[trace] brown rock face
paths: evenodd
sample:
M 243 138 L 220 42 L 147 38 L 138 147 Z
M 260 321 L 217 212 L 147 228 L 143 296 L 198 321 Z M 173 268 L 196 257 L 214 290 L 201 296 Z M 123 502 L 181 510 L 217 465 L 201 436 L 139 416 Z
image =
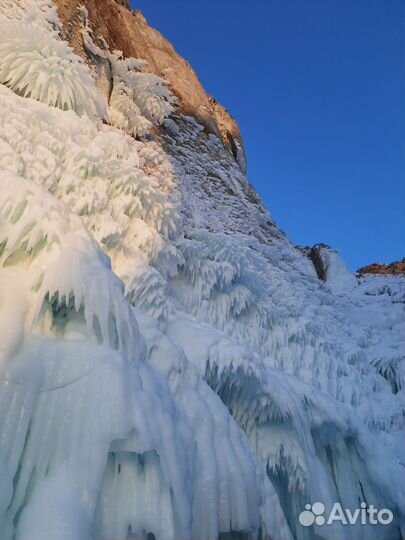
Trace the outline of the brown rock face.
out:
M 129 0 L 115 0 L 121 5 L 122 5 L 128 9 L 130 9 L 130 7 Z
M 324 262 L 322 258 L 322 252 L 324 249 L 329 250 L 333 249 L 328 245 L 323 243 L 319 243 L 311 247 L 305 247 L 297 246 L 297 248 L 309 258 L 313 264 L 317 275 L 320 280 L 326 281 L 327 277 L 327 270 L 325 267 Z
M 369 274 L 392 275 L 405 275 L 405 258 L 400 261 L 396 261 L 390 264 L 384 264 L 376 263 L 360 268 L 357 272 L 360 274 Z
M 331 249 L 329 245 L 320 243 L 314 246 L 309 250 L 309 257 L 313 263 L 318 276 L 322 281 L 326 281 L 326 270 L 321 254 L 322 249 Z
M 83 42 L 81 33 L 83 19 L 79 8 L 83 6 L 88 10 L 89 22 L 96 38 L 104 38 L 111 51 L 116 50 L 122 51 L 125 57 L 143 58 L 149 63 L 145 70 L 165 78 L 170 84 L 172 91 L 179 99 L 179 112 L 195 117 L 210 132 L 220 136 L 231 153 L 236 157 L 238 148 L 242 150 L 244 160 L 244 147 L 239 129 L 235 121 L 227 111 L 206 93 L 196 74 L 188 62 L 177 54 L 171 43 L 156 30 L 150 27 L 140 11 L 129 11 L 129 0 L 56 0 L 66 39 L 70 42 L 77 53 L 89 61 L 83 46 Z

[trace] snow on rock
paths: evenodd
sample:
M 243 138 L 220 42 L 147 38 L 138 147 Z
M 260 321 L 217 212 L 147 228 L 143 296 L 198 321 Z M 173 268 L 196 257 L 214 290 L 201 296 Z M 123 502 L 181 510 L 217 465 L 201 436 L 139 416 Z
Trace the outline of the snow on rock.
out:
M 404 428 L 404 277 L 366 276 L 355 279 L 334 250 L 321 248 L 319 256 L 325 270 L 325 281 L 319 280 L 309 258 L 293 246 L 272 220 L 219 138 L 207 133 L 194 119 L 176 114 L 166 83 L 141 73 L 142 62 L 96 47 L 86 25 L 83 34 L 88 49 L 116 63 L 107 126 L 95 112 L 92 84 L 82 96 L 81 79 L 72 80 L 72 93 L 79 98 L 66 107 L 13 87 L 7 77 L 0 86 L 0 535 L 3 540 L 122 540 L 137 538 L 214 540 L 228 537 L 285 540 L 400 540 L 404 522 L 405 495 L 402 480 L 405 463 L 402 440 Z M 33 42 L 32 51 L 67 47 L 58 35 L 59 23 L 50 1 L 5 3 L 0 8 L 0 25 L 16 28 L 16 44 L 22 44 L 28 16 L 32 26 L 26 37 Z M 391 509 L 395 518 L 390 526 L 300 527 L 298 516 L 308 502 L 322 501 L 329 509 L 335 501 L 355 510 L 361 502 Z M 26 52 L 18 47 L 10 52 L 10 61 L 26 65 Z M 70 58 L 69 69 L 77 67 L 75 58 Z
M 88 11 L 84 7 L 80 10 L 83 18 L 83 27 L 82 31 L 84 48 L 98 64 L 106 65 L 108 73 L 109 99 L 109 120 L 110 124 L 125 131 L 135 137 L 141 137 L 151 132 L 154 126 L 159 126 L 173 113 L 177 98 L 171 93 L 167 81 L 153 74 L 141 72 L 147 65 L 147 61 L 131 58 L 124 58 L 121 51 L 110 52 L 106 43 L 102 39 L 101 47 L 95 44 L 93 37 L 93 32 L 89 24 Z
M 98 116 L 102 118 L 107 114 L 103 96 L 97 91 L 89 70 L 82 60 L 71 49 L 66 42 L 60 40 L 55 32 L 47 31 L 43 27 L 34 24 L 36 19 L 32 20 L 28 13 L 23 21 L 16 22 L 3 20 L 0 25 L 0 82 L 7 85 L 19 95 L 32 98 L 63 110 L 74 110 L 80 115 Z
M 312 247 L 310 256 L 324 280 L 331 289 L 333 293 L 338 294 L 347 293 L 357 285 L 357 281 L 355 276 L 348 268 L 346 264 L 337 251 L 324 244 L 319 244 Z

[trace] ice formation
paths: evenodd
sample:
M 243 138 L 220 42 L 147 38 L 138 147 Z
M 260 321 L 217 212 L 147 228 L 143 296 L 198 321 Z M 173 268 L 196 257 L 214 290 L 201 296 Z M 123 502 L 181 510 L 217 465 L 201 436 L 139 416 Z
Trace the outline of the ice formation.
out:
M 105 105 L 103 96 L 96 92 L 95 83 L 89 71 L 80 58 L 75 54 L 67 43 L 59 39 L 50 22 L 54 16 L 54 10 L 49 7 L 49 12 L 45 12 L 48 17 L 41 17 L 45 13 L 38 9 L 35 17 L 30 11 L 26 19 L 15 22 L 3 19 L 1 23 L 0 30 L 2 36 L 0 48 L 0 83 L 5 84 L 21 96 L 30 97 L 54 107 L 64 110 L 75 110 L 79 115 L 84 114 L 91 116 L 105 116 Z M 42 25 L 34 22 L 38 20 L 42 21 Z M 47 22 L 49 28 L 47 32 Z
M 93 55 L 109 60 L 113 76 L 108 111 L 91 72 L 61 39 L 56 11 L 50 1 L 4 1 L 0 7 L 0 489 L 0 536 L 2 540 L 82 540 L 259 538 L 277 540 L 400 540 L 404 527 L 403 444 L 404 412 L 404 280 L 399 276 L 354 277 L 334 251 L 323 252 L 327 281 L 319 281 L 311 261 L 277 229 L 267 212 L 257 208 L 251 189 L 238 163 L 230 159 L 218 137 L 208 135 L 195 119 L 177 114 L 166 82 L 142 71 L 143 63 L 95 45 L 88 27 L 83 24 L 84 43 Z M 297 517 L 306 504 L 317 501 L 356 509 L 360 503 L 393 510 L 394 520 L 390 526 L 301 526 Z

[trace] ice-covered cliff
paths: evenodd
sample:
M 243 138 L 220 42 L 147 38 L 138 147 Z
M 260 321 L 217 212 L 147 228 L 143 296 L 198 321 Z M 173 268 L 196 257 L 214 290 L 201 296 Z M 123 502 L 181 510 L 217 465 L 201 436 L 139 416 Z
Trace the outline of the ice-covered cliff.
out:
M 403 275 L 353 276 L 335 251 L 321 244 L 309 252 L 295 247 L 277 227 L 246 178 L 243 144 L 231 117 L 200 88 L 192 70 L 142 18 L 112 0 L 97 1 L 5 0 L 0 6 L 0 538 L 6 540 L 247 539 L 298 540 L 401 540 L 404 529 L 404 314 L 405 292 Z M 343 525 L 341 521 L 303 526 L 298 517 L 306 505 L 321 501 L 327 514 L 335 503 L 366 515 L 373 507 L 392 511 L 391 523 Z M 186 93 L 187 80 L 196 90 Z

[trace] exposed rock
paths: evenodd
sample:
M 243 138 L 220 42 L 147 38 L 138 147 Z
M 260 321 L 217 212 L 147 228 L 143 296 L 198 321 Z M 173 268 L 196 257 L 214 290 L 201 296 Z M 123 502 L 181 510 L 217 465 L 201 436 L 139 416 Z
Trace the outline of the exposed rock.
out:
M 211 232 L 222 232 L 231 229 L 236 232 L 252 236 L 269 245 L 274 239 L 285 236 L 276 225 L 256 192 L 246 177 L 246 157 L 243 143 L 237 123 L 224 107 L 206 93 L 192 67 L 177 54 L 172 46 L 160 33 L 149 26 L 140 11 L 129 11 L 112 0 L 55 0 L 63 26 L 64 36 L 80 56 L 84 58 L 93 70 L 98 85 L 109 101 L 113 86 L 110 60 L 94 54 L 84 42 L 83 28 L 87 23 L 92 31 L 92 40 L 99 48 L 122 51 L 124 56 L 147 60 L 148 66 L 142 71 L 148 71 L 162 77 L 169 82 L 171 90 L 178 100 L 172 119 L 165 123 L 153 133 L 171 157 L 181 189 L 190 216 L 200 215 L 205 220 L 208 212 L 210 216 L 208 221 Z M 180 147 L 169 135 L 174 122 L 184 138 L 191 138 L 187 144 L 185 139 Z M 194 206 L 203 196 L 204 211 Z M 201 152 L 194 152 L 197 147 Z
M 130 7 L 129 0 L 115 0 L 118 4 L 122 5 L 128 9 L 130 9 Z
M 149 63 L 145 70 L 160 76 L 169 81 L 172 91 L 179 100 L 179 112 L 195 117 L 211 133 L 219 135 L 244 172 L 246 168 L 246 160 L 242 138 L 236 122 L 226 110 L 206 93 L 195 72 L 187 61 L 177 54 L 171 43 L 156 30 L 149 26 L 143 14 L 138 10 L 128 11 L 129 4 L 127 0 L 56 0 L 65 35 L 77 53 L 91 62 L 83 47 L 81 6 L 88 10 L 90 25 L 94 33 L 95 38 L 104 39 L 111 50 L 123 51 L 124 56 L 144 59 Z
M 227 110 L 222 105 L 218 103 L 214 97 L 210 97 L 209 100 L 213 108 L 217 124 L 223 141 L 228 144 L 236 161 L 237 161 L 244 173 L 246 173 L 247 167 L 245 149 L 238 125 L 234 119 Z
M 405 275 L 405 258 L 403 258 L 402 261 L 396 261 L 389 264 L 375 263 L 365 266 L 356 271 L 360 274 L 368 274 L 391 275 Z
M 327 250 L 332 250 L 331 246 L 323 243 L 319 243 L 311 247 L 306 247 L 296 246 L 299 250 L 306 254 L 313 264 L 317 275 L 322 281 L 326 281 L 326 269 L 324 265 L 324 262 L 321 255 L 322 250 L 326 249 Z
M 340 255 L 338 251 L 326 244 L 321 243 L 315 245 L 311 248 L 307 247 L 299 249 L 306 254 L 312 262 L 319 279 L 325 282 L 332 291 L 336 294 L 342 294 L 354 288 L 357 284 L 357 280 L 354 274 L 350 271 L 345 262 Z

